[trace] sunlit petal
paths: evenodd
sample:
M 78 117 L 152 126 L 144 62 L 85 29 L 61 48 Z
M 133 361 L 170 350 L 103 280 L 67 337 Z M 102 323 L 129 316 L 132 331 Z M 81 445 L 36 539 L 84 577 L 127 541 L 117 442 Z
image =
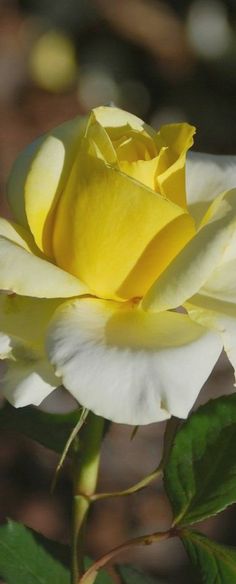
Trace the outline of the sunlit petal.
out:
M 175 219 L 186 212 L 181 208 L 137 182 L 128 177 L 116 169 L 91 156 L 80 154 L 74 166 L 65 190 L 58 206 L 54 236 L 54 252 L 57 264 L 65 270 L 78 277 L 88 285 L 95 295 L 106 298 L 116 298 L 118 289 L 134 267 L 147 246 L 157 234 Z M 145 282 L 145 272 L 141 271 L 140 280 Z M 189 221 L 192 226 L 192 220 L 189 215 Z M 186 238 L 190 238 L 188 232 Z
M 79 117 L 63 124 L 37 140 L 23 151 L 16 160 L 11 173 L 8 186 L 8 197 L 16 220 L 25 227 L 29 226 L 33 234 L 38 247 L 48 255 L 52 257 L 51 233 L 56 203 L 70 171 L 80 141 L 86 125 L 86 118 Z
M 186 183 L 187 201 L 191 213 L 198 223 L 199 223 L 212 201 L 221 193 L 225 191 L 236 187 L 236 156 L 215 155 L 193 152 L 187 153 L 186 168 Z
M 143 302 L 143 307 L 146 309 L 151 308 L 159 311 L 174 308 L 180 306 L 189 298 L 200 290 L 203 286 L 207 286 L 207 283 L 214 271 L 224 258 L 225 251 L 235 233 L 236 223 L 236 190 L 234 189 L 221 197 L 213 203 L 215 210 L 215 215 L 208 210 L 209 219 L 209 223 L 204 224 L 195 237 L 189 242 L 162 274 L 146 295 Z
M 63 380 L 64 385 L 81 404 L 98 414 L 114 421 L 132 424 L 144 424 L 165 419 L 172 415 L 186 417 L 203 384 L 209 375 L 222 349 L 222 344 L 219 335 L 193 323 L 187 315 L 168 312 L 162 314 L 146 313 L 128 303 L 127 304 L 93 299 L 84 299 L 65 303 L 55 314 L 50 327 L 47 344 L 49 357 L 57 373 Z
M 11 291 L 24 296 L 32 296 L 40 298 L 57 298 L 70 297 L 83 294 L 88 291 L 87 287 L 76 278 L 49 262 L 35 255 L 4 237 L 0 236 L 0 290 Z

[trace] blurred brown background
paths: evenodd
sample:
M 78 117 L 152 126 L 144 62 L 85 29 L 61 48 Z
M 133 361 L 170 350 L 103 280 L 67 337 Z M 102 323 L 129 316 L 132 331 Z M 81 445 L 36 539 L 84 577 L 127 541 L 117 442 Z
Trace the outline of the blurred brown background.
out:
M 218 153 L 236 153 L 236 0 L 184 0 L 163 2 L 149 0 L 0 0 L 0 172 L 1 212 L 6 213 L 5 186 L 9 170 L 18 152 L 38 135 L 78 113 L 85 113 L 97 105 L 113 103 L 138 115 L 157 128 L 163 123 L 187 120 L 197 126 L 196 149 Z M 49 495 L 49 488 L 57 460 L 56 456 L 31 441 L 1 432 L 0 453 L 0 521 L 8 516 L 25 523 L 49 537 L 66 543 L 69 539 L 71 483 L 69 464 L 66 464 L 54 496 Z M 144 491 L 131 497 L 96 503 L 90 518 L 87 547 L 90 554 L 96 557 L 124 540 L 146 532 L 167 528 L 170 522 L 171 513 L 159 480 Z M 125 488 L 152 470 L 159 462 L 164 425 L 160 424 L 140 429 L 134 440 L 130 440 L 131 428 L 119 425 L 112 426 L 104 442 L 99 488 L 104 490 Z M 181 545 L 174 540 L 147 548 L 139 549 L 119 559 L 135 563 L 163 580 L 163 584 L 182 584 L 195 581 Z M 202 530 L 219 540 L 236 545 L 235 509 L 231 508 L 223 515 L 204 524 Z M 233 390 L 233 374 L 223 358 L 200 396 L 200 400 Z M 68 396 L 64 395 L 45 406 L 58 410 L 70 409 L 73 405 Z

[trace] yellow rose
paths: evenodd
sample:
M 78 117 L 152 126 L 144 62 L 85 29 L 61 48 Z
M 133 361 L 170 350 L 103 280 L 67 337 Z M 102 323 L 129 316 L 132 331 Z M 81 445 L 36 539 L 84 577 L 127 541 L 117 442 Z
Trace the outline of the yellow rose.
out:
M 0 219 L 0 289 L 16 293 L 1 296 L 0 335 L 1 357 L 7 359 L 8 365 L 2 384 L 5 396 L 17 406 L 33 403 L 37 404 L 62 382 L 81 404 L 98 414 L 117 422 L 143 424 L 168 418 L 172 415 L 185 417 L 219 356 L 224 343 L 232 361 L 236 282 L 232 268 L 228 273 L 228 262 L 236 263 L 235 234 L 235 190 L 224 192 L 236 183 L 235 170 L 226 171 L 232 160 L 198 155 L 190 157 L 187 166 L 187 194 L 185 187 L 186 154 L 193 141 L 194 129 L 187 124 L 166 125 L 157 133 L 136 117 L 116 108 L 101 107 L 93 110 L 90 116 L 70 121 L 48 133 L 23 152 L 15 163 L 9 182 L 9 199 L 16 223 Z

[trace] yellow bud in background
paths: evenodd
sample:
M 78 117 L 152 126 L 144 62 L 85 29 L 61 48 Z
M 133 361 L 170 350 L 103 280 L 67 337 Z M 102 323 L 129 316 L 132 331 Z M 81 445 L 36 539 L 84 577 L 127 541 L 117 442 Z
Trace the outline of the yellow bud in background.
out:
M 69 89 L 73 85 L 76 80 L 77 74 L 77 65 L 75 51 L 73 44 L 69 37 L 55 30 L 50 30 L 41 36 L 35 43 L 32 49 L 29 64 L 30 75 L 35 83 L 41 88 L 51 92 L 63 92 Z

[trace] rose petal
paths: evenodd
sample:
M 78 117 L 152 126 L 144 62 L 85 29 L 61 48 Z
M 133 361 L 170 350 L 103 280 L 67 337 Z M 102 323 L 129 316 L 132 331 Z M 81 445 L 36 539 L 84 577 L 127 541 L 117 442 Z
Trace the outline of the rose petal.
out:
M 235 377 L 236 375 L 236 304 L 234 303 L 226 302 L 204 296 L 200 294 L 195 294 L 186 305 L 189 315 L 193 320 L 214 331 L 216 331 L 221 335 L 226 353 L 235 370 Z
M 97 414 L 114 421 L 131 424 L 145 424 L 165 419 L 172 415 L 186 417 L 203 384 L 209 375 L 222 349 L 222 344 L 218 335 L 207 331 L 204 327 L 195 325 L 186 315 L 169 312 L 162 314 L 145 313 L 129 304 L 91 299 L 83 299 L 66 303 L 56 312 L 49 329 L 47 345 L 50 359 L 58 375 L 62 377 L 65 386 L 80 403 Z
M 6 295 L 2 294 L 0 297 L 0 332 L 8 337 L 9 339 L 14 338 L 23 343 L 31 346 L 44 348 L 46 330 L 49 322 L 54 312 L 63 301 L 56 299 L 42 299 L 19 296 L 15 294 Z
M 162 126 L 156 137 L 156 142 L 159 153 L 159 160 L 156 173 L 156 190 L 167 197 L 170 200 L 186 209 L 185 175 L 185 169 L 186 155 L 188 150 L 193 144 L 193 136 L 195 133 L 195 128 L 186 123 L 181 124 L 171 124 Z
M 8 190 L 8 197 L 16 220 L 27 228 L 29 226 L 33 234 L 38 247 L 52 258 L 51 234 L 55 208 L 58 198 L 67 179 L 86 124 L 86 118 L 77 117 L 63 124 L 37 140 L 23 151 L 16 160 L 9 179 Z
M 67 186 L 59 203 L 54 232 L 54 249 L 57 265 L 78 277 L 88 285 L 95 295 L 106 298 L 116 298 L 118 289 L 134 267 L 147 246 L 157 234 L 173 220 L 185 213 L 185 211 L 119 171 L 100 160 L 88 155 L 80 154 L 74 165 Z M 141 272 L 139 277 L 145 288 L 145 272 Z M 193 229 L 191 216 L 189 220 Z M 189 238 L 188 232 L 185 240 Z
M 13 222 L 0 217 L 0 236 L 2 236 L 17 244 L 21 247 L 28 251 L 36 254 L 37 255 L 41 255 L 35 244 L 32 236 L 27 229 Z
M 7 369 L 0 382 L 0 389 L 1 393 L 10 403 L 16 407 L 24 407 L 31 404 L 38 405 L 55 389 L 60 385 L 60 381 L 56 378 L 50 365 L 45 359 L 33 360 L 26 357 L 25 361 L 21 360 L 17 361 L 8 361 Z
M 212 201 L 221 193 L 232 188 L 236 187 L 236 156 L 225 156 L 191 152 L 187 154 L 186 167 L 186 181 L 187 201 L 191 213 L 198 223 L 199 223 Z
M 76 278 L 49 262 L 36 256 L 3 236 L 0 236 L 0 289 L 14 292 L 20 295 L 27 296 L 32 296 L 40 298 L 59 298 L 70 297 L 87 293 L 88 291 L 87 287 Z
M 15 295 L 0 295 L 0 358 L 5 360 L 5 371 L 1 378 L 1 392 L 15 407 L 22 407 L 31 404 L 37 405 L 59 385 L 60 381 L 56 378 L 52 367 L 46 357 L 44 348 L 46 328 L 50 319 L 61 301 L 22 297 Z
M 94 109 L 93 113 L 96 119 L 103 127 L 108 128 L 120 128 L 127 126 L 136 130 L 142 130 L 145 124 L 141 119 L 134 115 L 119 108 L 113 107 L 100 106 Z
M 191 240 L 166 269 L 151 288 L 143 300 L 143 308 L 161 311 L 177 307 L 181 305 L 188 299 L 199 291 L 202 287 L 206 285 L 212 274 L 224 257 L 225 251 L 235 233 L 236 227 L 236 189 L 225 194 L 224 197 L 220 196 L 218 201 L 214 201 L 213 206 L 215 210 L 215 214 L 208 209 L 209 223 L 204 224 L 195 237 Z

